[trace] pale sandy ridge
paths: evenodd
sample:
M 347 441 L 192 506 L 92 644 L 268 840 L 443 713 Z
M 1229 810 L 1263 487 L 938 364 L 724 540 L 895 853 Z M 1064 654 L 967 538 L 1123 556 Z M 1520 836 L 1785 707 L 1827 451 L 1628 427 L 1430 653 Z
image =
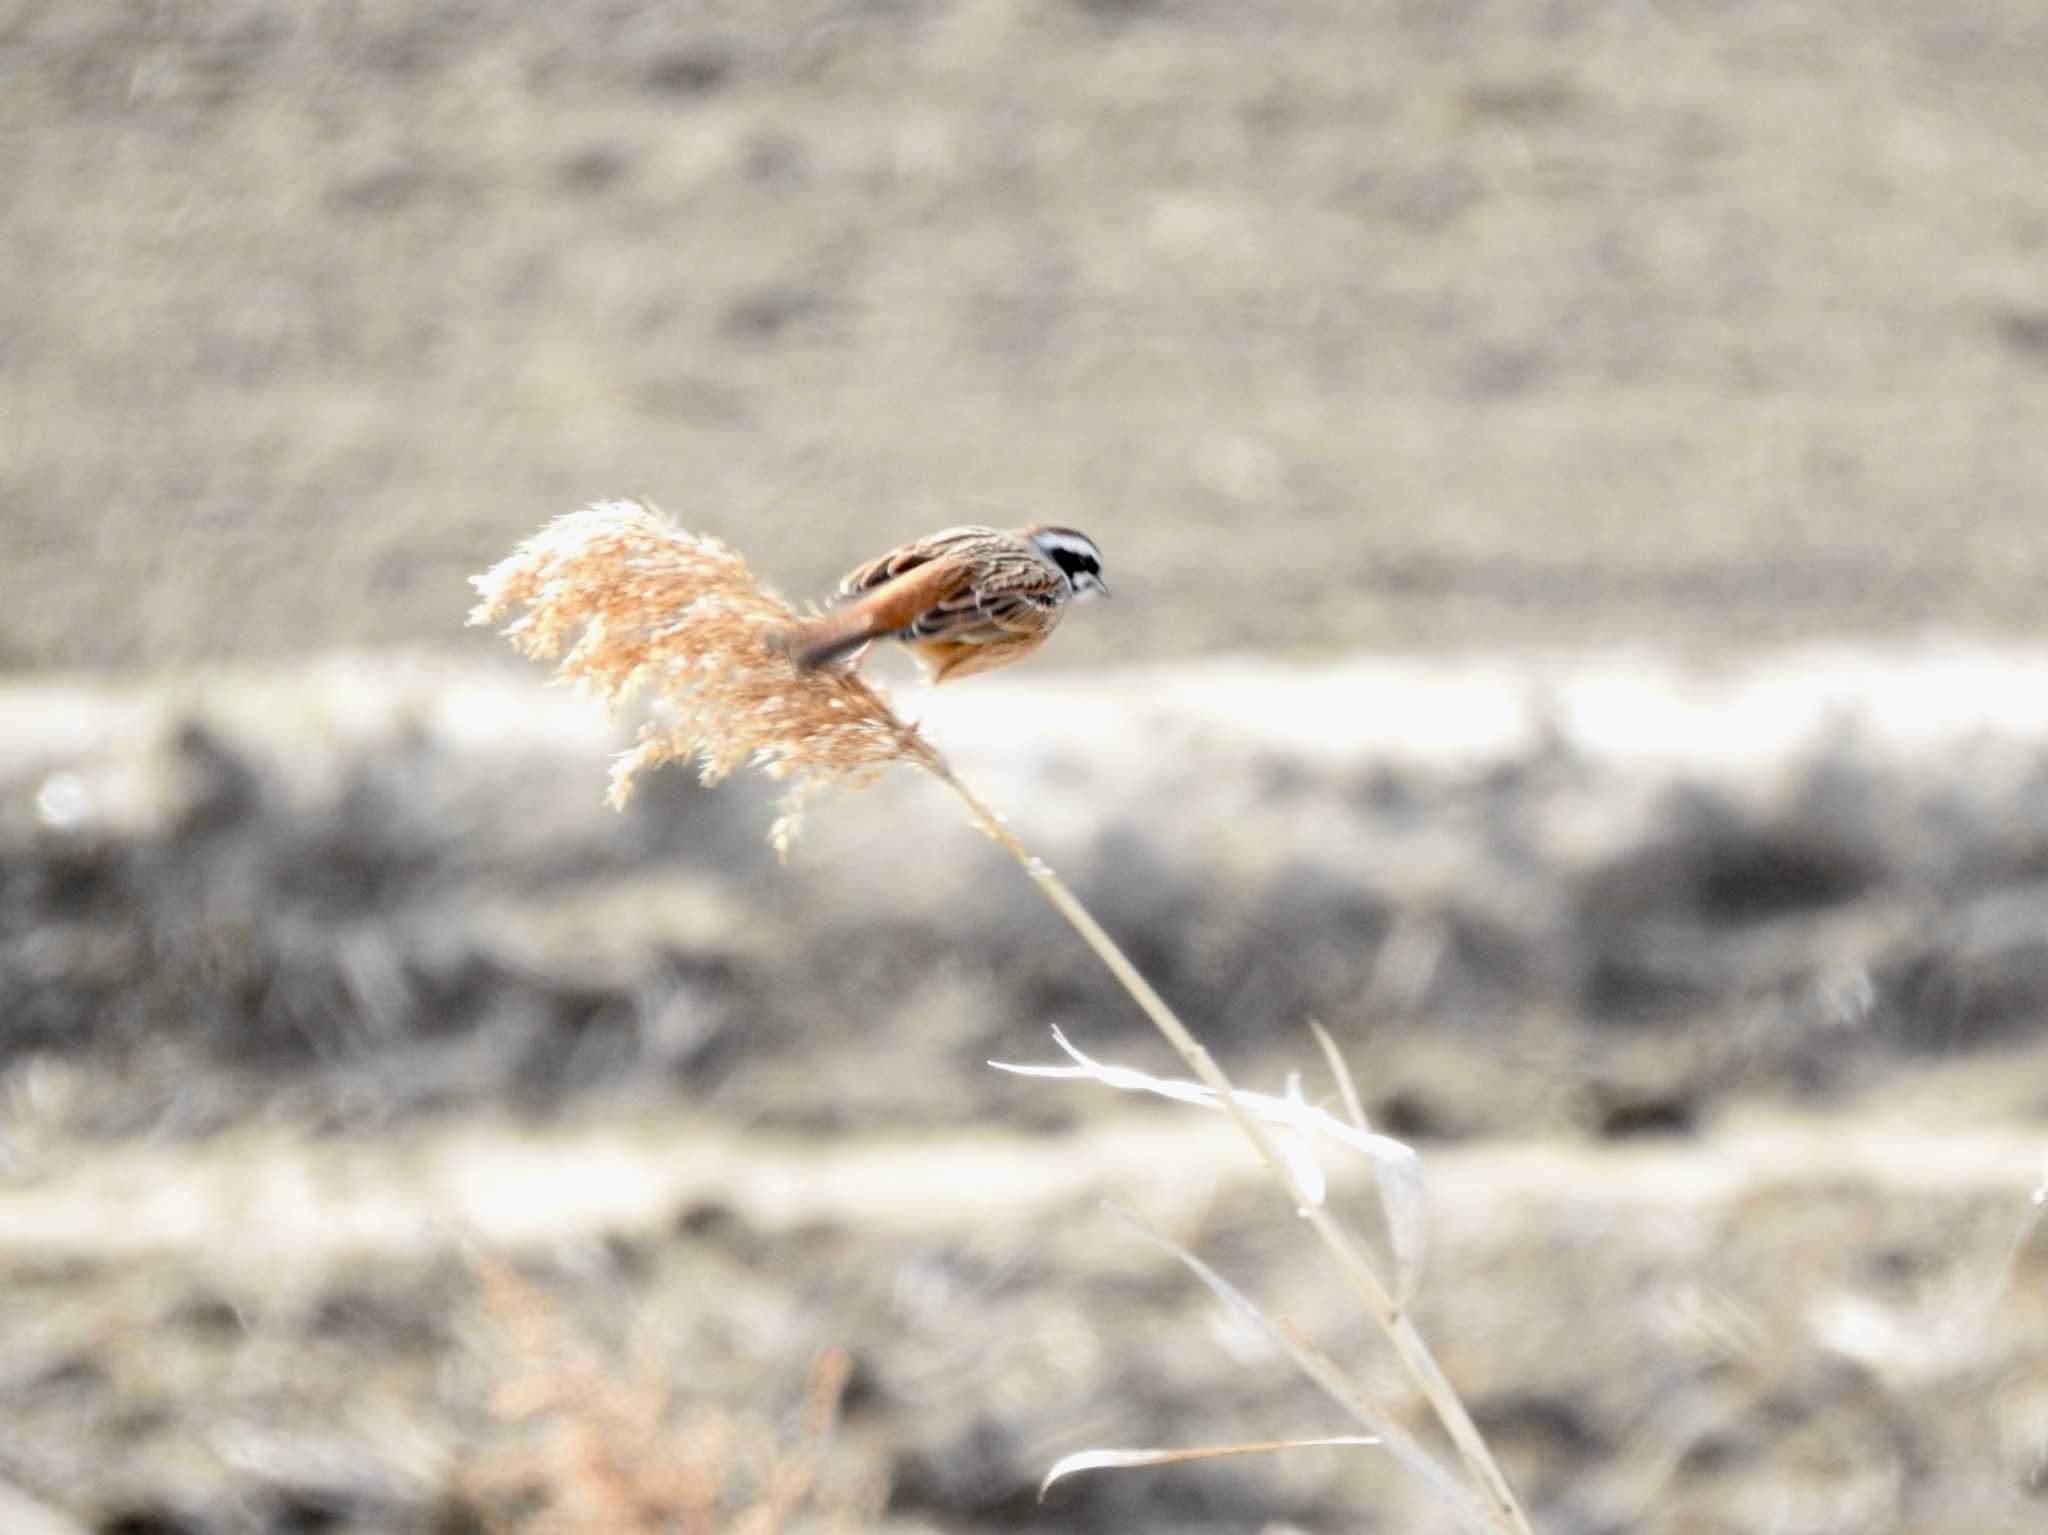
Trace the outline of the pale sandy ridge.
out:
M 1884 645 L 1806 645 L 1762 650 L 1692 665 L 1652 649 L 1538 650 L 1450 655 L 1390 651 L 1313 664 L 1232 657 L 1077 671 L 1048 664 L 932 691 L 888 659 L 878 664 L 903 709 L 967 764 L 1029 758 L 1048 751 L 1092 753 L 1134 741 L 1155 748 L 1159 726 L 1318 763 L 1381 759 L 1439 768 L 1505 760 L 1561 744 L 1598 761 L 1709 776 L 1774 764 L 1845 735 L 1882 756 L 1911 758 L 1989 742 L 2048 741 L 2048 647 L 1928 639 Z M 0 766 L 84 756 L 198 716 L 311 763 L 343 738 L 410 726 L 450 749 L 600 751 L 622 737 L 594 705 L 498 659 L 452 659 L 441 652 L 337 652 L 303 664 L 235 666 L 114 681 L 83 674 L 0 686 Z
M 1059 1137 L 997 1131 L 806 1139 L 694 1121 L 688 1131 L 657 1115 L 542 1130 L 485 1121 L 424 1127 L 372 1140 L 318 1141 L 254 1130 L 195 1145 L 126 1147 L 62 1161 L 0 1190 L 0 1259 L 29 1260 L 171 1256 L 233 1263 L 279 1253 L 299 1258 L 415 1254 L 466 1239 L 517 1245 L 659 1229 L 693 1207 L 716 1205 L 765 1230 L 832 1223 L 906 1235 L 962 1232 L 991 1219 L 1012 1226 L 1097 1198 L 1183 1204 L 1256 1176 L 1249 1152 L 1226 1121 L 1205 1116 L 1120 1113 Z M 1703 1211 L 1765 1191 L 1856 1184 L 1907 1196 L 2011 1198 L 2017 1221 L 2048 1163 L 2048 1132 L 2016 1126 L 1928 1130 L 1886 1120 L 1752 1115 L 1724 1132 L 1696 1139 L 1606 1144 L 1496 1140 L 1427 1150 L 1423 1171 L 1434 1223 L 1447 1230 L 1484 1227 L 1504 1208 Z M 1332 1160 L 1333 1198 L 1357 1197 L 1363 1169 Z

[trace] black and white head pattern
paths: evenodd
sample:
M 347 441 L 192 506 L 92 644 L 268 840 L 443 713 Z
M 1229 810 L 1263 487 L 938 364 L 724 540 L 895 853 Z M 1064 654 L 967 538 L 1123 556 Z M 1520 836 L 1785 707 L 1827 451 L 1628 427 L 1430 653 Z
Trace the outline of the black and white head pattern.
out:
M 1030 530 L 1029 539 L 1043 556 L 1061 570 L 1071 585 L 1077 597 L 1108 596 L 1108 589 L 1101 576 L 1102 565 L 1100 550 L 1088 536 L 1070 528 L 1038 526 Z

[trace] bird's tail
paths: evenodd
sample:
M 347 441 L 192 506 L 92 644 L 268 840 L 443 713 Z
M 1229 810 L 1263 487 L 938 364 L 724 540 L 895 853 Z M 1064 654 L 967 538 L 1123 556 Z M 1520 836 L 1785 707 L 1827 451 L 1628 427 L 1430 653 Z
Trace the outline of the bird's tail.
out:
M 815 669 L 854 654 L 875 639 L 901 634 L 935 605 L 954 595 L 967 583 L 968 571 L 954 562 L 932 560 L 869 587 L 844 604 L 804 620 L 783 635 L 784 648 L 801 669 Z
M 856 604 L 817 615 L 798 624 L 780 637 L 781 646 L 800 669 L 810 670 L 825 666 L 854 654 L 878 637 L 873 606 Z

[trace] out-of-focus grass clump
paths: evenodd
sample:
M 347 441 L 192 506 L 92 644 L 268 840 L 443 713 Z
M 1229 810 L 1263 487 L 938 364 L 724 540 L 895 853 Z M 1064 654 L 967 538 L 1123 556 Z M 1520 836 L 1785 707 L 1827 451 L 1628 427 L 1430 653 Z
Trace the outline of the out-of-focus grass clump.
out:
M 850 1532 L 868 1527 L 880 1516 L 887 1490 L 874 1476 L 833 1462 L 831 1449 L 852 1364 L 844 1349 L 826 1349 L 812 1362 L 793 1427 L 780 1430 L 765 1418 L 687 1402 L 661 1372 L 654 1349 L 637 1349 L 631 1364 L 608 1359 L 575 1330 L 548 1294 L 500 1259 L 480 1254 L 475 1262 L 483 1306 L 507 1348 L 505 1373 L 490 1402 L 494 1416 L 523 1433 L 467 1469 L 462 1499 L 491 1535 L 776 1535 L 804 1513 L 807 1529 Z

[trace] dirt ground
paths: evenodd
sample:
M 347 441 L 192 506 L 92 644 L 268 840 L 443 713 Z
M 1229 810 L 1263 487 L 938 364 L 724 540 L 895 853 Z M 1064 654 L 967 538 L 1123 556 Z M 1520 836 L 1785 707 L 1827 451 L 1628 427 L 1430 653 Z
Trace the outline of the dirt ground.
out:
M 1954 627 L 2033 635 L 2048 561 L 2048 175 L 2048 19 L 2024 0 L 1933 6 L 1623 0 L 1360 5 L 1351 0 L 820 0 L 288 6 L 269 0 L 12 0 L 0 9 L 0 508 L 0 663 L 18 669 L 182 661 L 448 639 L 464 578 L 547 516 L 595 498 L 639 494 L 744 545 L 771 579 L 808 594 L 880 547 L 946 522 L 1047 516 L 1095 531 L 1143 620 L 1069 635 L 1071 662 L 1246 649 L 1324 654 L 1358 645 L 1751 640 Z
M 1171 1059 L 1044 904 L 930 786 L 900 779 L 820 806 L 790 868 L 767 852 L 768 791 L 659 774 L 623 815 L 598 802 L 614 731 L 462 621 L 466 581 L 550 515 L 603 496 L 647 495 L 805 595 L 890 541 L 949 521 L 1056 518 L 1100 536 L 1117 601 L 1077 612 L 1029 671 L 902 698 L 1248 1085 L 1332 1094 L 1306 1020 L 1329 1025 L 1378 1125 L 1421 1151 L 1432 1253 L 1415 1314 L 1548 1535 L 1980 1535 L 2048 1521 L 2048 1249 L 2033 1226 L 2048 1148 L 2048 433 L 2048 17 L 2030 5 L 800 0 L 764 4 L 0 3 L 0 1531 L 7 1535 L 606 1535 L 730 1529 L 770 1465 L 806 1465 L 823 1526 L 903 1532 L 1450 1530 L 1449 1517 L 1380 1454 L 1336 1450 L 1034 1485 L 1067 1450 L 1349 1432 L 1274 1349 L 1100 1208 L 1132 1208 L 1321 1341 L 1418 1433 L 1426 1413 L 1224 1125 L 1090 1086 L 1016 1080 L 986 1062 L 1047 1060 L 1054 1022 L 1105 1058 L 1160 1072 Z M 601 1503 L 606 1454 L 670 1475 L 669 1523 Z M 818 1364 L 849 1358 L 838 1427 L 805 1462 Z M 1361 1170 L 1333 1165 L 1335 1207 L 1373 1229 Z
M 623 816 L 598 801 L 609 729 L 534 677 L 418 655 L 209 675 L 204 684 L 11 689 L 0 888 L 6 1101 L 0 1240 L 8 1338 L 0 1474 L 101 1531 L 527 1529 L 532 1487 L 584 1483 L 538 1428 L 494 1416 L 506 1401 L 570 1406 L 569 1423 L 657 1458 L 720 1443 L 705 1414 L 790 1415 L 819 1350 L 849 1348 L 853 1373 L 830 1485 L 861 1527 L 919 1530 L 1449 1528 L 1386 1464 L 1325 1450 L 1247 1467 L 1083 1479 L 1034 1504 L 1034 1479 L 1069 1449 L 1328 1434 L 1346 1425 L 1190 1280 L 1101 1212 L 1105 1200 L 1140 1211 L 1349 1360 L 1411 1425 L 1421 1410 L 1227 1127 L 1086 1086 L 1018 1081 L 985 1063 L 1050 1059 L 1054 1021 L 1099 1055 L 1157 1072 L 1171 1060 L 1029 886 L 930 786 L 901 779 L 820 804 L 789 868 L 773 861 L 761 786 L 656 777 Z M 1305 1020 L 1327 1019 L 1378 1123 L 1422 1150 L 1433 1255 L 1416 1311 L 1548 1531 L 2021 1530 L 2039 1510 L 2048 1428 L 2047 1252 L 2028 1228 L 2048 1140 L 2044 724 L 2005 701 L 2048 694 L 2048 659 L 1791 654 L 1710 682 L 1634 664 L 1229 666 L 987 682 L 925 698 L 925 727 L 1051 856 L 1244 1082 L 1332 1094 Z M 1338 1208 L 1377 1229 L 1359 1168 L 1335 1166 Z M 658 1434 L 626 1393 L 653 1381 L 679 1402 Z M 1059 724 L 1020 744 L 1014 717 L 1059 704 Z M 1355 718 L 1315 722 L 1301 699 L 1346 699 Z

